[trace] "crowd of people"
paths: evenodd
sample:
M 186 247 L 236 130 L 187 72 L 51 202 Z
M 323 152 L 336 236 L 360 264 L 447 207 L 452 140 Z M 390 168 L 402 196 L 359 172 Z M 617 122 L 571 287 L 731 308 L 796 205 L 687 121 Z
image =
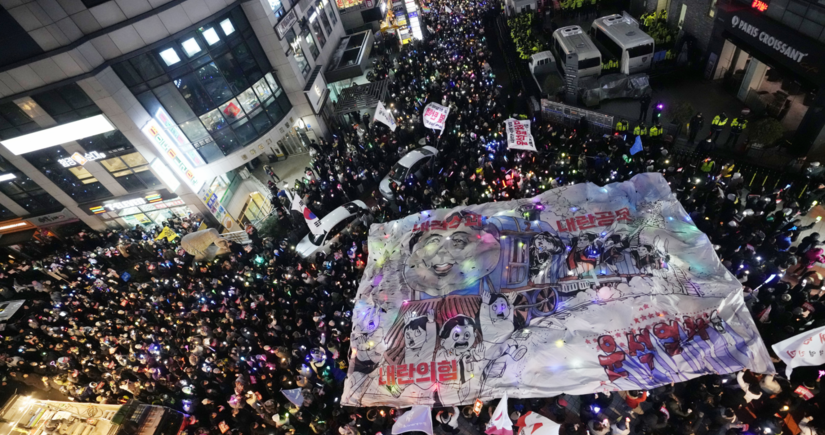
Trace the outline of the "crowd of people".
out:
M 314 159 L 304 179 L 292 188 L 319 217 L 352 199 L 368 199 L 374 206 L 347 228 L 328 251 L 303 259 L 294 252 L 294 240 L 271 238 L 249 226 L 250 244 L 230 244 L 231 252 L 212 261 L 198 261 L 181 247 L 180 239 L 201 226 L 196 216 L 166 222 L 178 237 L 156 238 L 162 228 L 137 227 L 119 231 L 83 231 L 50 248 L 55 254 L 38 260 L 11 259 L 3 262 L 0 279 L 19 284 L 3 295 L 19 299 L 14 291 L 29 292 L 21 317 L 0 331 L 0 388 L 57 389 L 70 400 L 117 404 L 133 399 L 169 407 L 188 414 L 189 434 L 388 434 L 402 410 L 386 408 L 354 409 L 338 405 L 349 368 L 351 313 L 360 275 L 368 256 L 366 237 L 369 222 L 393 220 L 421 210 L 529 197 L 563 184 L 620 182 L 642 172 L 662 172 L 697 226 L 710 237 L 723 264 L 743 283 L 748 306 L 767 345 L 825 324 L 825 283 L 814 267 L 825 258 L 819 237 L 799 220 L 825 197 L 820 165 L 797 160 L 786 168 L 788 183 L 746 180 L 734 163 L 674 153 L 664 140 L 649 140 L 640 152 L 631 154 L 632 136 L 593 134 L 585 121 L 572 127 L 534 119 L 533 130 L 539 153 L 507 151 L 504 124 L 516 98 L 499 85 L 487 62 L 491 56 L 484 32 L 499 11 L 495 2 L 433 2 L 422 19 L 429 30 L 426 40 L 385 55 L 392 59 L 390 97 L 384 104 L 391 109 L 399 125 L 395 132 L 358 114 L 330 140 L 312 144 Z M 713 435 L 825 434 L 825 398 L 817 367 L 796 368 L 791 378 L 745 372 L 707 376 L 649 391 L 509 400 L 511 418 L 535 411 L 562 424 L 562 435 L 692 434 Z M 482 434 L 498 401 L 491 401 L 477 416 L 472 407 L 433 409 L 436 433 Z M 426 143 L 440 150 L 423 175 L 392 180 L 392 201 L 373 191 L 403 153 Z M 423 129 L 420 119 L 424 105 L 434 101 L 452 108 L 444 132 Z M 307 232 L 304 221 L 289 212 L 291 195 L 276 186 L 277 220 L 292 233 Z M 286 395 L 281 390 L 301 389 L 302 399 Z M 41 274 L 36 283 L 22 282 L 35 271 Z M 784 373 L 782 362 L 773 356 L 779 373 Z

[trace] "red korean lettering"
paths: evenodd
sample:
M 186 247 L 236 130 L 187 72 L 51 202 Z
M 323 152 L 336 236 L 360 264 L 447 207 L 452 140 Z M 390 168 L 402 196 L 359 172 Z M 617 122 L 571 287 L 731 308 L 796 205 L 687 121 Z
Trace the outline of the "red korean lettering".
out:
M 576 220 L 575 218 L 570 218 L 566 220 L 566 223 L 569 231 L 577 231 Z
M 425 232 L 430 230 L 430 222 L 428 221 L 426 221 L 422 223 L 420 229 L 421 231 Z
M 825 333 L 820 333 L 819 335 L 820 343 L 825 343 Z
M 690 341 L 692 339 L 697 335 L 704 340 L 707 341 L 709 340 L 709 335 L 707 329 L 709 326 L 706 320 L 702 318 L 693 319 L 689 317 L 684 317 L 684 328 L 687 335 L 686 341 Z
M 598 338 L 598 342 L 599 348 L 609 355 L 598 355 L 599 363 L 604 369 L 610 381 L 612 382 L 620 378 L 626 377 L 630 376 L 628 372 L 624 370 L 618 371 L 621 369 L 626 357 L 625 353 L 618 348 L 613 337 L 609 335 L 604 335 Z
M 379 368 L 379 386 L 387 385 L 391 385 L 395 384 L 395 366 L 388 366 L 385 368 Z
M 420 362 L 422 363 L 418 363 L 415 370 L 418 376 L 423 376 L 425 377 L 420 377 L 415 380 L 416 383 L 427 382 L 431 382 L 429 381 L 433 380 L 431 375 L 430 377 L 431 369 L 431 365 L 434 373 L 435 369 L 434 363 L 429 364 L 424 362 Z
M 447 229 L 446 223 L 439 220 L 432 220 L 430 224 L 430 229 L 433 230 L 443 230 Z
M 662 344 L 669 356 L 674 356 L 680 354 L 682 351 L 679 327 L 679 324 L 675 321 L 671 321 L 669 324 L 664 322 L 654 325 L 653 330 L 655 336 L 661 340 L 672 340 L 670 341 L 663 341 Z
M 557 221 L 557 226 L 558 232 L 568 232 L 568 229 L 563 221 Z
M 461 219 L 460 215 L 456 214 L 453 214 L 448 221 L 446 221 L 448 228 L 452 229 L 456 229 L 460 225 Z
M 440 114 L 438 118 L 438 122 L 441 123 L 446 119 L 446 115 L 442 113 L 443 114 Z
M 615 213 L 618 221 L 620 222 L 624 221 L 627 222 L 631 222 L 632 220 L 630 216 L 630 212 L 628 208 L 622 208 L 624 209 L 617 210 Z
M 416 223 L 415 225 L 414 223 L 414 226 L 412 230 L 412 232 L 417 232 L 421 230 L 420 226 Z
M 654 350 L 650 335 L 650 331 L 645 328 L 638 335 L 631 332 L 626 334 L 628 345 L 629 354 L 634 357 L 638 356 L 639 361 L 645 364 L 647 364 L 650 370 L 654 370 L 655 355 L 651 352 Z M 639 352 L 643 352 L 647 349 L 648 353 L 639 354 Z
M 453 381 L 458 379 L 457 372 L 457 365 L 455 360 L 451 361 L 442 361 L 438 363 L 438 380 L 441 382 Z
M 396 366 L 396 373 L 397 383 L 400 385 L 404 385 L 414 383 L 413 379 L 415 375 L 415 364 L 403 364 Z
M 613 224 L 615 220 L 613 212 L 609 211 L 603 212 L 596 212 L 596 221 L 599 226 L 609 226 Z
M 580 230 L 590 229 L 595 227 L 595 216 L 587 214 L 589 215 L 576 217 L 576 223 Z

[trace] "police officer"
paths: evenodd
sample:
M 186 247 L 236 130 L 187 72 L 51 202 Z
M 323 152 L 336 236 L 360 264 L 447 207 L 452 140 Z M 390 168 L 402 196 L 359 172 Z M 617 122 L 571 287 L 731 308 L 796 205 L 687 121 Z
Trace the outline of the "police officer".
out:
M 688 128 L 689 130 L 689 136 L 688 143 L 693 144 L 698 133 L 702 130 L 704 123 L 703 113 L 699 112 L 693 116 L 689 122 Z
M 645 121 L 651 101 L 651 97 L 646 94 L 641 97 L 640 102 L 640 106 L 639 121 Z
M 739 118 L 734 118 L 731 122 L 731 130 L 727 139 L 724 146 L 731 146 L 735 147 L 737 143 L 739 136 L 743 132 L 747 125 L 747 120 L 739 120 Z
M 712 122 L 711 129 L 711 135 L 710 139 L 715 145 L 718 139 L 718 138 L 728 121 L 727 115 L 724 112 L 719 115 L 715 116 Z
M 629 128 L 629 124 L 628 120 L 624 119 L 622 119 L 616 123 L 615 132 L 620 135 L 626 134 Z
M 640 124 L 635 127 L 633 133 L 635 136 L 639 136 L 643 138 L 647 136 L 648 134 L 648 130 L 645 125 L 643 121 Z

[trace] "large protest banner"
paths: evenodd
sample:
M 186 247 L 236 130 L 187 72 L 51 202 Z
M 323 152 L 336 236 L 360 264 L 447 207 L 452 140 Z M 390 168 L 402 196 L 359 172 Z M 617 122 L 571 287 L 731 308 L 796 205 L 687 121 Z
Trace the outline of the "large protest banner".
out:
M 445 126 L 447 117 L 449 116 L 450 108 L 436 103 L 428 103 L 425 107 L 422 117 L 424 126 L 427 128 L 439 130 L 443 130 Z
M 521 120 L 509 119 L 505 121 L 508 149 L 524 150 L 529 151 L 537 151 L 535 145 L 531 132 L 530 127 L 531 122 L 528 120 Z
M 393 222 L 371 225 L 368 244 L 370 255 L 359 289 L 352 319 L 350 366 L 341 404 L 356 406 L 462 405 L 498 397 L 525 398 L 622 390 L 647 389 L 712 373 L 731 373 L 745 368 L 765 374 L 776 371 L 744 303 L 741 285 L 720 263 L 707 237 L 696 228 L 660 174 L 639 174 L 629 181 L 601 187 L 582 183 L 554 189 L 530 199 L 422 212 Z

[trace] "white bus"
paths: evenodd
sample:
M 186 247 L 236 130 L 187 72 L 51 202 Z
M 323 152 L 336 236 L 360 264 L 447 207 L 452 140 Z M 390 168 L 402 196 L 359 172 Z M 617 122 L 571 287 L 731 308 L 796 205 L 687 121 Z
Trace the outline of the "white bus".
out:
M 602 66 L 601 53 L 592 41 L 580 26 L 575 25 L 560 28 L 553 32 L 553 47 L 556 57 L 560 63 L 559 68 L 564 71 L 567 56 L 574 53 L 578 55 L 578 73 L 579 77 L 595 76 L 600 75 Z
M 617 14 L 599 18 L 593 21 L 590 31 L 590 35 L 605 56 L 619 61 L 620 73 L 631 74 L 646 71 L 651 66 L 654 52 L 654 39 L 640 30 L 636 21 L 631 18 Z

